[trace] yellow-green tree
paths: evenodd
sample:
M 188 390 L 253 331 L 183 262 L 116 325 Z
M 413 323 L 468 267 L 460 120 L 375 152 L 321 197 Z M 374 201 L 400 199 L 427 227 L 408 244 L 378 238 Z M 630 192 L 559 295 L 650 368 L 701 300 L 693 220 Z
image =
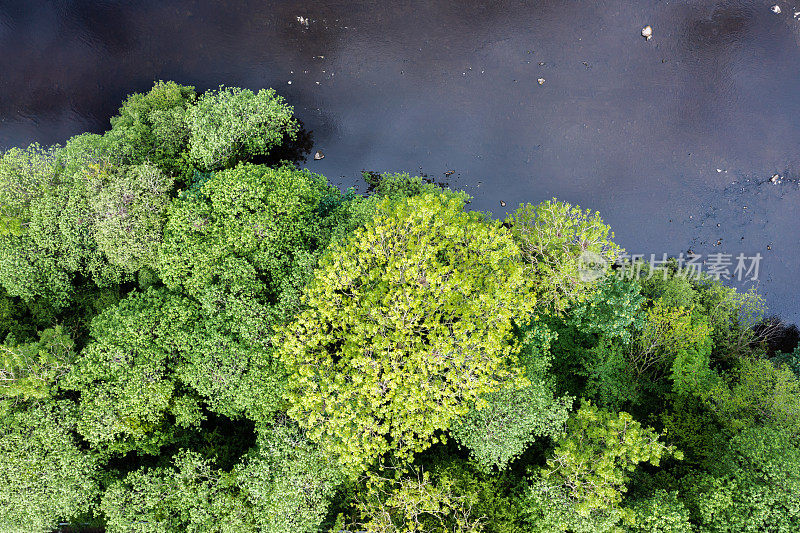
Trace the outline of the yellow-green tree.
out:
M 506 220 L 522 252 L 537 294 L 538 306 L 543 312 L 562 313 L 572 305 L 585 299 L 596 290 L 596 283 L 609 269 L 622 250 L 612 241 L 614 235 L 609 226 L 604 223 L 598 213 L 554 199 L 538 205 L 525 204 Z
M 383 200 L 373 219 L 343 242 L 335 244 L 321 262 L 305 299 L 306 309 L 279 337 L 281 358 L 289 372 L 290 415 L 306 428 L 312 438 L 323 442 L 346 465 L 357 470 L 391 450 L 404 459 L 437 441 L 436 432 L 448 428 L 453 418 L 465 414 L 474 400 L 520 374 L 507 360 L 512 353 L 511 333 L 513 321 L 531 307 L 518 249 L 509 232 L 480 213 L 463 211 L 464 199 L 431 192 L 400 201 Z

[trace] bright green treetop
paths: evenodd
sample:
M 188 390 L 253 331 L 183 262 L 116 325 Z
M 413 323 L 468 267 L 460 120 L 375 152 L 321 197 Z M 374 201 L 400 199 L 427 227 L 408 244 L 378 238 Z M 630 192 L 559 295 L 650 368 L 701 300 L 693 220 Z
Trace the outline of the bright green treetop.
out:
M 614 234 L 597 213 L 553 199 L 538 205 L 527 204 L 521 207 L 505 221 L 511 225 L 513 234 L 522 251 L 524 259 L 529 266 L 538 300 L 538 305 L 543 311 L 561 313 L 576 302 L 580 302 L 596 290 L 596 282 L 605 274 L 622 250 L 612 241 Z
M 533 302 L 526 292 L 519 252 L 509 233 L 497 223 L 488 222 L 482 214 L 463 212 L 463 201 L 431 192 L 397 202 L 383 200 L 374 219 L 344 242 L 336 244 L 323 259 L 306 297 L 307 308 L 280 338 L 282 358 L 290 374 L 290 413 L 315 439 L 324 441 L 343 463 L 357 468 L 367 465 L 390 450 L 405 458 L 437 441 L 436 432 L 447 428 L 453 418 L 466 412 L 471 402 L 518 374 L 505 360 L 512 352 L 510 337 L 513 319 L 525 314 Z

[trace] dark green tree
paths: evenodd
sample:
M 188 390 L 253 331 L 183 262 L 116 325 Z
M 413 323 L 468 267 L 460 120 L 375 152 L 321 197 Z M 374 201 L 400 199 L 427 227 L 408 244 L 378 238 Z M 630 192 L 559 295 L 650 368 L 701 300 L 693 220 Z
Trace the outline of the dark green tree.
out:
M 131 95 L 124 101 L 117 116 L 111 118 L 111 130 L 105 135 L 110 149 L 109 156 L 115 164 L 138 165 L 148 163 L 155 165 L 163 172 L 171 176 L 186 175 L 191 176 L 187 154 L 190 131 L 187 115 L 196 98 L 194 87 L 180 85 L 174 82 L 158 81 L 150 91 L 144 94 L 138 93 Z
M 79 431 L 92 446 L 117 453 L 125 453 L 134 449 L 155 455 L 162 445 L 169 443 L 177 427 L 192 427 L 198 425 L 202 418 L 198 395 L 182 385 L 175 375 L 175 371 L 182 361 L 182 355 L 193 347 L 192 331 L 199 314 L 199 306 L 190 299 L 172 294 L 165 290 L 151 289 L 144 293 L 134 293 L 94 319 L 91 325 L 92 342 L 82 351 L 81 357 L 72 370 L 63 380 L 63 386 L 80 392 Z

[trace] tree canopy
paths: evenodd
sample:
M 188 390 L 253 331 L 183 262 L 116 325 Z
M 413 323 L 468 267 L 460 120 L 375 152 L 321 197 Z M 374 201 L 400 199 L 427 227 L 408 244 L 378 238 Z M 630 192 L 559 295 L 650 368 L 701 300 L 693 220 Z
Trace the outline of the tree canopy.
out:
M 513 381 L 519 373 L 509 363 L 512 352 L 511 335 L 514 317 L 524 317 L 532 303 L 518 259 L 519 251 L 508 232 L 497 223 L 490 223 L 480 214 L 463 211 L 463 200 L 434 193 L 427 193 L 397 202 L 387 199 L 378 206 L 375 217 L 342 243 L 334 244 L 322 260 L 304 302 L 307 307 L 276 341 L 281 343 L 281 358 L 289 371 L 290 414 L 344 463 L 362 467 L 390 451 L 401 456 L 420 451 L 437 441 L 436 432 L 448 429 L 453 418 L 465 413 L 468 405 L 506 381 Z
M 324 533 L 330 531 L 508 533 L 795 531 L 800 520 L 800 349 L 796 330 L 765 314 L 764 300 L 754 291 L 740 292 L 706 276 L 687 276 L 675 259 L 657 267 L 640 263 L 619 265 L 621 249 L 598 213 L 556 199 L 522 206 L 503 221 L 469 208 L 470 197 L 425 177 L 364 171 L 367 192 L 343 191 L 301 166 L 310 139 L 286 102 L 273 91 L 219 87 L 203 93 L 173 82 L 157 82 L 149 92 L 128 96 L 104 134 L 81 134 L 52 147 L 11 148 L 0 154 L 0 530 L 49 533 L 62 525 L 112 532 Z

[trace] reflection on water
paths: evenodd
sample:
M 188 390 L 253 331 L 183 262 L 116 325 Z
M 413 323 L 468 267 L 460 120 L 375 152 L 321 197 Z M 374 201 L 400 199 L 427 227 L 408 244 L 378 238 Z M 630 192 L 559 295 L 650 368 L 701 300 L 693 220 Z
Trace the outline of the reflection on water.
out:
M 58 142 L 84 130 L 101 131 L 126 93 L 145 90 L 157 79 L 171 79 L 205 89 L 222 84 L 253 88 L 274 87 L 290 100 L 326 158 L 305 164 L 343 186 L 359 183 L 361 170 L 407 170 L 442 177 L 476 196 L 472 206 L 502 215 L 522 202 L 537 202 L 553 196 L 602 211 L 623 246 L 633 253 L 678 253 L 691 248 L 698 253 L 764 254 L 761 287 L 773 310 L 792 320 L 800 319 L 800 289 L 794 282 L 800 273 L 800 241 L 796 232 L 800 144 L 800 22 L 788 4 L 776 15 L 764 1 L 658 1 L 422 2 L 301 2 L 98 1 L 62 0 L 43 2 L 0 2 L 0 146 Z M 652 25 L 652 39 L 642 39 L 641 29 Z M 768 179 L 777 172 L 784 178 L 777 184 Z

